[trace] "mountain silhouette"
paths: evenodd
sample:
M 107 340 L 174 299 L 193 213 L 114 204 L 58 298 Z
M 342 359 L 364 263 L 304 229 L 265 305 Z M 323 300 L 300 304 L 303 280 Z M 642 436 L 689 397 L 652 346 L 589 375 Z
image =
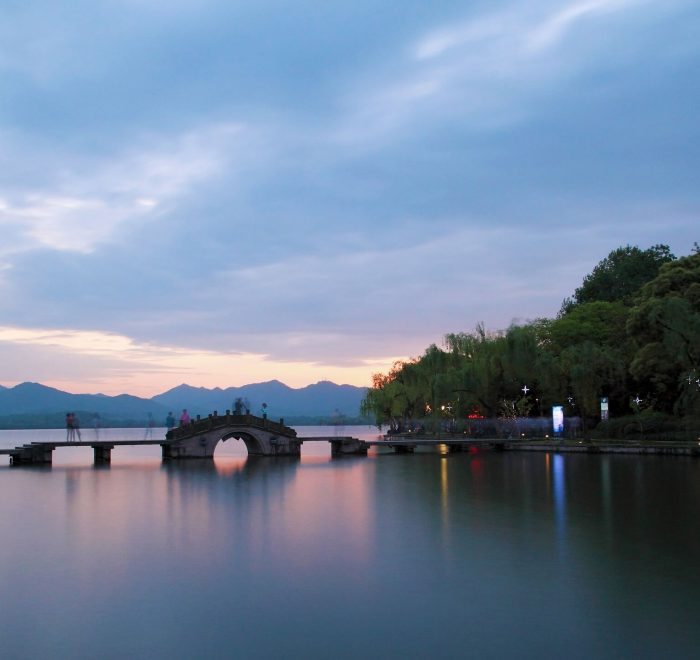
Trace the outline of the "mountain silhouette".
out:
M 109 396 L 102 394 L 72 394 L 37 383 L 26 382 L 13 387 L 0 390 L 0 415 L 35 414 L 43 414 L 72 411 L 89 411 L 111 416 L 132 416 L 145 417 L 148 412 L 159 416 L 168 412 L 159 404 L 151 400 L 124 394 L 116 396 Z
M 145 420 L 149 412 L 157 419 L 164 419 L 169 411 L 176 413 L 187 407 L 191 415 L 206 415 L 216 410 L 221 414 L 227 410 L 233 410 L 236 398 L 246 399 L 252 413 L 257 414 L 263 402 L 267 403 L 270 418 L 315 417 L 331 417 L 336 411 L 350 417 L 358 416 L 360 403 L 368 388 L 336 384 L 326 380 L 301 388 L 292 388 L 276 380 L 237 387 L 208 389 L 184 384 L 148 399 L 125 394 L 110 396 L 102 394 L 73 394 L 37 383 L 27 382 L 11 387 L 0 386 L 0 416 L 47 415 L 64 414 L 68 411 L 78 411 L 84 413 L 98 413 L 106 419 L 122 419 Z
M 277 380 L 266 382 L 250 384 L 238 387 L 208 389 L 204 388 L 197 388 L 184 384 L 153 397 L 153 401 L 172 409 L 188 408 L 191 414 L 207 414 L 215 409 L 222 414 L 226 409 L 233 410 L 236 398 L 247 399 L 252 413 L 257 414 L 263 401 L 268 404 L 270 418 L 301 416 L 316 417 L 331 416 L 336 410 L 346 416 L 358 416 L 361 401 L 368 388 L 337 384 L 327 381 L 323 381 L 301 388 L 292 388 Z

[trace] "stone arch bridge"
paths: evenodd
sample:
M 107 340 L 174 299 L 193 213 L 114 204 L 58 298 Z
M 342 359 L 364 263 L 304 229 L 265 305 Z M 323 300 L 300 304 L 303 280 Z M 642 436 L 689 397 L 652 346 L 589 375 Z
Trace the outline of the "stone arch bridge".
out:
M 229 413 L 220 416 L 216 411 L 204 419 L 193 420 L 190 424 L 172 429 L 166 435 L 166 441 L 163 445 L 163 458 L 204 458 L 213 457 L 217 443 L 233 438 L 243 440 L 250 455 L 299 455 L 301 443 L 295 430 L 285 425 L 281 419 L 279 423 L 252 415 L 237 415 Z
M 235 415 L 227 411 L 225 415 L 219 415 L 216 411 L 206 418 L 194 420 L 188 425 L 172 429 L 166 435 L 166 441 L 162 443 L 163 458 L 212 458 L 218 442 L 235 438 L 244 442 L 249 455 L 258 456 L 299 456 L 304 441 L 327 441 L 331 443 L 333 454 L 367 454 L 368 445 L 363 441 L 347 437 L 314 437 L 298 438 L 295 429 L 285 425 L 283 419 L 278 422 L 252 415 Z
M 164 440 L 98 440 L 73 442 L 69 441 L 40 441 L 6 449 L 0 448 L 0 455 L 9 455 L 11 465 L 51 465 L 54 450 L 58 447 L 91 447 L 94 451 L 94 464 L 110 464 L 112 451 L 116 446 L 137 445 L 161 445 L 163 459 L 185 459 L 212 458 L 219 442 L 234 438 L 244 441 L 249 455 L 256 456 L 300 456 L 302 442 L 325 441 L 330 442 L 333 456 L 345 454 L 367 454 L 370 443 L 352 437 L 298 437 L 294 429 L 285 425 L 282 419 L 278 422 L 252 415 L 236 415 L 227 410 L 225 415 L 219 415 L 216 411 L 206 418 L 193 420 L 189 424 L 169 430 Z

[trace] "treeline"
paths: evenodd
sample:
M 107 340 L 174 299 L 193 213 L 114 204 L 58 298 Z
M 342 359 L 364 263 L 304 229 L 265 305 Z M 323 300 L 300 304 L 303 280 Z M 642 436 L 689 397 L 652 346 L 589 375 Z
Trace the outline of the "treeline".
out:
M 542 318 L 501 331 L 487 331 L 481 324 L 473 331 L 445 335 L 444 346 L 430 345 L 421 357 L 396 363 L 388 374 L 375 374 L 372 386 L 362 404 L 362 414 L 374 414 L 377 424 L 387 424 L 396 431 L 418 424 L 434 428 L 460 428 L 471 418 L 520 418 L 550 415 L 552 405 L 563 405 L 566 416 L 579 417 L 586 436 L 600 419 L 600 397 L 608 397 L 611 420 L 597 432 L 617 435 L 616 418 L 630 416 L 640 423 L 630 427 L 644 429 L 644 424 L 656 419 L 659 426 L 682 425 L 695 428 L 700 411 L 700 255 L 697 242 L 691 255 L 677 259 L 664 244 L 645 249 L 629 246 L 618 248 L 596 266 L 570 298 L 565 299 L 557 319 Z

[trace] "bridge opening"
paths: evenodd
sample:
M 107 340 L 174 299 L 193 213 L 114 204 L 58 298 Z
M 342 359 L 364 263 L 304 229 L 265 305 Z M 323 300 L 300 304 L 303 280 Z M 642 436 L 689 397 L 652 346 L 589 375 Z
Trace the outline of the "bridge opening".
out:
M 214 456 L 234 456 L 259 455 L 263 453 L 260 441 L 254 435 L 239 430 L 235 430 L 226 434 L 221 437 L 214 450 Z

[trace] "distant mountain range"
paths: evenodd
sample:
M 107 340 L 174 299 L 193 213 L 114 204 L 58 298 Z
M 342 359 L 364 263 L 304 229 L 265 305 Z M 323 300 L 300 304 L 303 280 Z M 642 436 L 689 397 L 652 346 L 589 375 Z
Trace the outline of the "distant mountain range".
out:
M 151 400 L 171 410 L 180 411 L 184 408 L 195 414 L 207 414 L 215 409 L 221 413 L 228 409 L 233 409 L 236 397 L 248 402 L 252 413 L 257 414 L 263 401 L 268 404 L 269 416 L 273 418 L 296 416 L 331 416 L 336 409 L 343 415 L 358 416 L 360 403 L 368 389 L 347 385 L 340 385 L 327 381 L 323 381 L 298 389 L 292 388 L 276 380 L 223 389 L 219 388 L 210 389 L 193 387 L 183 384 L 164 393 L 154 396 Z
M 194 387 L 184 384 L 148 399 L 127 395 L 109 396 L 101 394 L 72 394 L 40 384 L 25 382 L 11 388 L 0 386 L 0 419 L 0 428 L 19 428 L 51 423 L 55 427 L 68 410 L 81 413 L 83 425 L 88 425 L 97 413 L 105 425 L 141 425 L 150 412 L 159 424 L 170 410 L 177 416 L 186 407 L 192 416 L 199 415 L 205 416 L 215 410 L 222 414 L 228 409 L 233 410 L 236 398 L 244 399 L 253 414 L 258 414 L 262 403 L 267 402 L 270 419 L 282 418 L 299 423 L 330 419 L 337 412 L 348 418 L 360 417 L 359 406 L 368 388 L 336 384 L 325 380 L 302 388 L 292 388 L 276 380 L 252 384 L 239 387 L 206 389 Z

